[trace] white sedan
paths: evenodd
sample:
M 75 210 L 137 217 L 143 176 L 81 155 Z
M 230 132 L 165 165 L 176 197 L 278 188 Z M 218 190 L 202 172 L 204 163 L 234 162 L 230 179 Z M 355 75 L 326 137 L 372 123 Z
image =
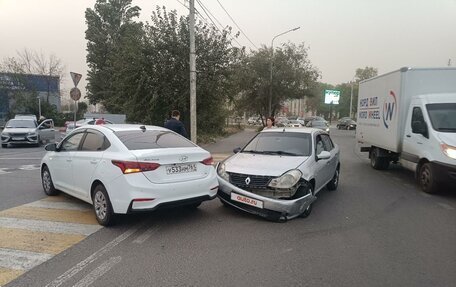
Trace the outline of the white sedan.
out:
M 154 126 L 128 125 L 92 125 L 78 128 L 62 140 L 58 145 L 50 144 L 46 146 L 47 152 L 41 163 L 41 174 L 44 191 L 48 195 L 55 195 L 61 191 L 94 205 L 96 217 L 99 223 L 106 226 L 112 223 L 115 214 L 124 214 L 141 211 L 150 211 L 161 207 L 185 205 L 196 208 L 204 201 L 216 198 L 218 183 L 210 153 L 181 136 L 167 129 Z

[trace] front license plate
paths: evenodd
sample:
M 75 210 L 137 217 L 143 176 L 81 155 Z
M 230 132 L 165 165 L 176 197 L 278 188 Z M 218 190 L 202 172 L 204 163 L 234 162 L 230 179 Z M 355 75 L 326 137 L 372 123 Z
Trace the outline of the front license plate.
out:
M 231 192 L 231 200 L 239 202 L 252 206 L 262 209 L 263 209 L 263 202 L 259 200 L 255 199 L 245 196 L 237 194 L 233 192 Z
M 195 172 L 197 171 L 197 167 L 196 164 L 175 164 L 177 165 L 168 166 L 166 167 L 166 171 L 168 175 L 174 174 L 187 173 Z
M 21 137 L 12 137 L 12 140 L 16 141 L 25 140 L 25 138 Z

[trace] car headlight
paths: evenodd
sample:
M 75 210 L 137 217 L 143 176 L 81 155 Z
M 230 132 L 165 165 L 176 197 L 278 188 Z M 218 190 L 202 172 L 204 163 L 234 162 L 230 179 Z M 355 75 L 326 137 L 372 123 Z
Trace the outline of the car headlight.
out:
M 35 136 L 38 134 L 35 132 L 31 132 L 27 133 L 27 136 Z
M 217 167 L 217 172 L 220 177 L 227 181 L 229 181 L 229 175 L 226 171 L 225 168 L 225 164 L 223 163 L 219 163 Z
M 329 132 L 331 130 L 328 128 L 326 128 L 326 132 Z
M 444 154 L 449 157 L 453 159 L 456 159 L 456 147 L 451 146 L 444 143 L 441 143 L 440 146 Z
M 2 135 L 1 136 L 9 137 L 11 135 L 9 133 L 5 132 L 0 134 Z
M 270 184 L 269 182 L 269 187 L 283 189 L 291 188 L 292 187 L 301 179 L 302 173 L 300 170 L 295 169 L 289 171 L 285 173 L 281 176 L 277 178 L 271 180 Z

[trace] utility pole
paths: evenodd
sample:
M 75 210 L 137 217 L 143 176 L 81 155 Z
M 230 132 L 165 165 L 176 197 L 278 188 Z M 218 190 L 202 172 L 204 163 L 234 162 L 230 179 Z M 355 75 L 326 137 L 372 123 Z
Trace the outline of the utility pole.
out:
M 349 113 L 349 117 L 352 118 L 352 108 L 353 92 L 353 79 L 351 82 L 351 87 L 350 102 Z
M 191 141 L 197 144 L 197 128 L 196 105 L 196 75 L 195 40 L 195 13 L 194 0 L 189 0 L 190 6 L 189 24 L 190 40 L 190 120 L 191 130 L 190 128 L 191 136 Z
M 452 66 L 451 65 L 451 58 L 449 58 L 448 63 L 448 67 Z

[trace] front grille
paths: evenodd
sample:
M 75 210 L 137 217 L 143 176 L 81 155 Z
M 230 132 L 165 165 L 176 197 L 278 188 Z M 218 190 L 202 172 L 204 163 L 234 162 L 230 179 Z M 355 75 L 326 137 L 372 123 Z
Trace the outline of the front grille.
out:
M 229 172 L 228 174 L 229 174 L 230 183 L 240 188 L 247 189 L 266 189 L 270 181 L 270 180 L 275 177 L 269 176 L 253 175 L 234 173 Z M 245 183 L 247 178 L 251 178 L 249 184 Z
M 10 133 L 10 136 L 13 137 L 24 137 L 25 138 L 26 137 L 26 133 Z

